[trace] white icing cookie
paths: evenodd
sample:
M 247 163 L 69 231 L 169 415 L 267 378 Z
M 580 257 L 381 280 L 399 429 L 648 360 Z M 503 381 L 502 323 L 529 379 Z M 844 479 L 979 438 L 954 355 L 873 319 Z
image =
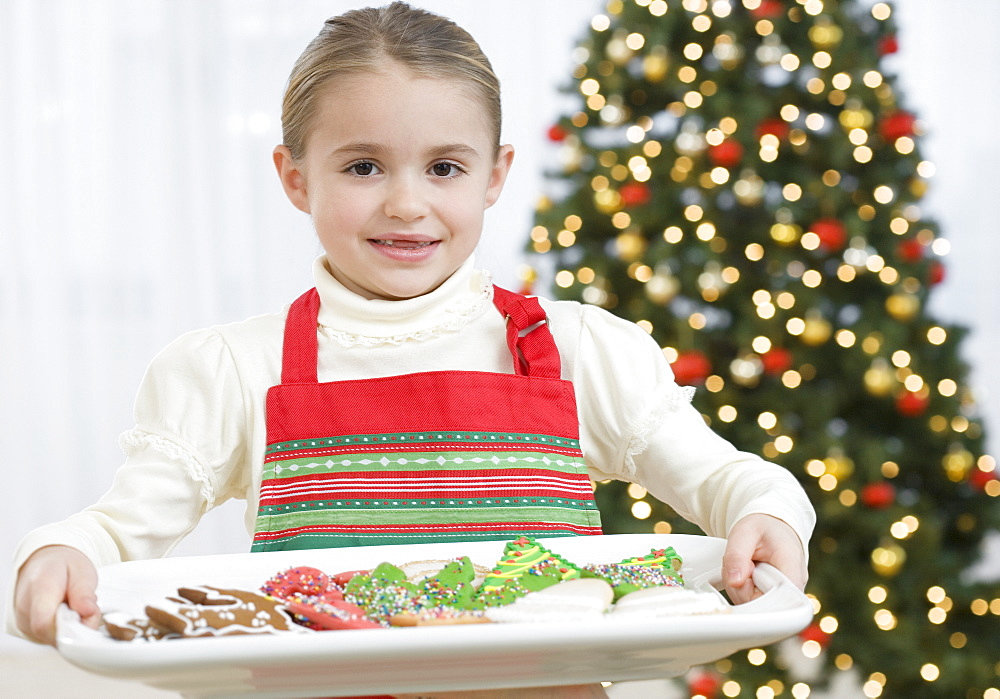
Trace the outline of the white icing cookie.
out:
M 613 618 L 655 618 L 682 615 L 720 613 L 728 613 L 731 608 L 718 592 L 710 591 L 702 592 L 679 587 L 664 586 L 639 590 L 621 597 L 609 614 Z
M 600 620 L 613 599 L 613 591 L 611 586 L 603 580 L 590 578 L 566 580 L 539 591 L 530 593 L 518 599 L 509 605 L 486 609 L 486 615 L 490 620 L 503 623 L 550 623 Z

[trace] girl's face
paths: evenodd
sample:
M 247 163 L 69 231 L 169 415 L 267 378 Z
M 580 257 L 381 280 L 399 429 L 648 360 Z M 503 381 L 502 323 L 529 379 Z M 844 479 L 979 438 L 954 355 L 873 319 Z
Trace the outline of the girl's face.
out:
M 277 146 L 273 157 L 287 195 L 296 207 L 311 215 L 332 275 L 349 289 L 366 298 L 393 300 L 411 298 L 433 291 L 471 255 L 481 235 L 484 211 L 499 198 L 514 153 L 510 146 L 501 146 L 498 156 L 491 140 L 485 109 L 459 81 L 419 76 L 392 62 L 380 71 L 338 77 L 326 86 L 301 162 L 294 163 L 286 146 Z

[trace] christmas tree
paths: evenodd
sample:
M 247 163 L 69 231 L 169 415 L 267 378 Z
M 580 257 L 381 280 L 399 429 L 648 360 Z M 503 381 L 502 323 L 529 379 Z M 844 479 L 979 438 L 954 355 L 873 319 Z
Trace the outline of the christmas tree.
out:
M 805 697 L 844 670 L 855 672 L 865 697 L 1000 697 L 997 586 L 968 577 L 985 533 L 1000 524 L 1000 490 L 995 459 L 987 454 L 960 350 L 964 329 L 929 316 L 926 300 L 942 277 L 946 241 L 919 205 L 934 167 L 920 156 L 920 121 L 906 108 L 890 67 L 897 42 L 891 4 L 850 0 L 610 0 L 575 50 L 566 112 L 548 132 L 560 166 L 549 177 L 529 243 L 533 267 L 552 277 L 554 296 L 602 306 L 643 326 L 663 348 L 679 383 L 699 386 L 694 402 L 712 428 L 743 450 L 754 451 L 790 470 L 802 482 L 818 512 L 807 591 L 814 601 L 816 620 L 793 645 L 751 650 L 706 667 L 687 688 L 693 695 L 739 697 Z M 596 490 L 608 533 L 696 531 L 637 487 L 608 482 Z M 813 678 L 795 674 L 803 655 L 810 659 Z

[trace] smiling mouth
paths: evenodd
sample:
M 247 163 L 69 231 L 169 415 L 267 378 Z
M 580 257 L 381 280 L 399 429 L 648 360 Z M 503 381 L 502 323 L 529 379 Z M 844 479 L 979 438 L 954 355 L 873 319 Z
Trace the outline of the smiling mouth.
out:
M 428 247 L 439 241 L 410 241 L 402 240 L 380 239 L 372 239 L 372 242 L 378 245 L 403 249 L 418 249 Z

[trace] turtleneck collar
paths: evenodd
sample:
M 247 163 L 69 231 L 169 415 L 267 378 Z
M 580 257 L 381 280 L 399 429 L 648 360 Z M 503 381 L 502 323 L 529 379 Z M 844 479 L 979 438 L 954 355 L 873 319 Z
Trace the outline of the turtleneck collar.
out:
M 397 344 L 410 340 L 418 341 L 442 334 L 459 330 L 479 316 L 492 305 L 492 283 L 489 273 L 475 268 L 475 259 L 471 255 L 455 273 L 433 291 L 415 298 L 395 301 L 364 298 L 347 289 L 331 275 L 326 265 L 325 256 L 320 256 L 313 263 L 313 277 L 322 302 L 318 319 L 323 334 L 345 346 L 362 345 Z

